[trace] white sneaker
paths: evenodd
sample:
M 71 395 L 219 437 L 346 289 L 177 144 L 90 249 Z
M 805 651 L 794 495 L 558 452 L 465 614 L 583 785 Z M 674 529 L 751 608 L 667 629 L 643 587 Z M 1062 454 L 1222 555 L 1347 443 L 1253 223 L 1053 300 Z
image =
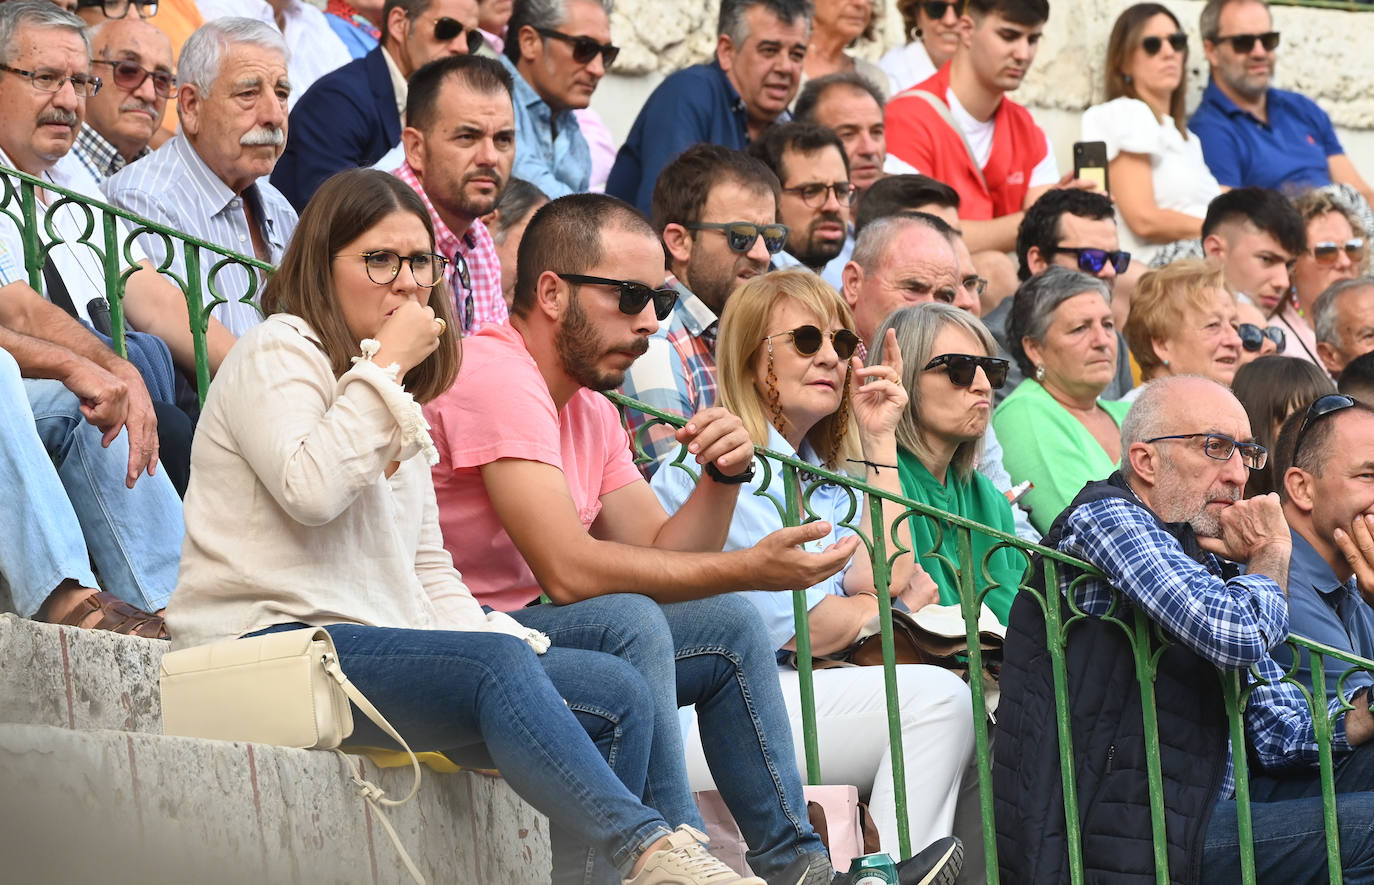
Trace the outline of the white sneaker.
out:
M 624 880 L 625 885 L 766 885 L 765 881 L 755 877 L 741 877 L 722 862 L 707 852 L 705 847 L 709 840 L 705 834 L 687 825 L 681 825 L 668 838 L 666 845 L 650 854 L 638 875 Z

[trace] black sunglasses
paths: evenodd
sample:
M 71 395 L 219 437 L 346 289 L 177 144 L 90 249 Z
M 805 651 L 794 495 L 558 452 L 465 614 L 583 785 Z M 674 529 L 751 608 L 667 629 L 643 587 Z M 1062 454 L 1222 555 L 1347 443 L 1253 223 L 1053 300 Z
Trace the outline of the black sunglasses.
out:
M 131 60 L 111 60 L 96 59 L 91 63 L 112 65 L 112 79 L 118 87 L 132 91 L 140 87 L 147 79 L 152 78 L 155 95 L 164 98 L 169 98 L 176 79 L 170 72 L 158 70 L 148 70 Z
M 963 2 L 943 2 L 943 0 L 928 0 L 920 5 L 929 20 L 936 21 L 943 19 L 946 13 L 951 7 L 957 15 L 962 15 Z
M 1171 48 L 1178 53 L 1183 53 L 1187 51 L 1188 39 L 1186 32 L 1179 31 L 1171 34 L 1164 38 L 1157 36 L 1150 36 L 1141 40 L 1141 47 L 1147 55 L 1153 57 L 1160 52 L 1166 39 Z
M 1216 44 L 1229 42 L 1233 50 L 1239 54 L 1249 54 L 1253 49 L 1257 39 L 1267 53 L 1276 49 L 1280 42 L 1280 32 L 1271 31 L 1259 34 L 1244 34 L 1212 37 L 1210 41 Z
M 1295 467 L 1303 442 L 1310 429 L 1322 418 L 1333 413 L 1355 406 L 1357 401 L 1352 397 L 1344 394 L 1329 394 L 1321 397 L 1310 404 L 1297 434 L 1289 467 Z
M 552 29 L 535 27 L 536 32 L 544 37 L 556 39 L 568 43 L 572 46 L 572 58 L 577 64 L 584 65 L 589 63 L 600 53 L 604 68 L 611 68 L 621 49 L 613 44 L 602 44 L 589 36 L 574 36 Z
M 1256 324 L 1248 323 L 1242 323 L 1237 326 L 1237 332 L 1246 351 L 1257 352 L 1263 348 L 1264 340 L 1268 337 L 1275 345 L 1277 351 L 1284 351 L 1286 343 L 1286 336 L 1282 328 L 1276 326 L 1262 327 Z
M 477 28 L 469 28 L 451 17 L 441 17 L 435 21 L 433 33 L 435 40 L 442 43 L 450 42 L 466 32 L 466 43 L 469 54 L 477 54 L 485 39 Z
M 817 326 L 807 324 L 795 329 L 764 336 L 763 340 L 768 342 L 771 349 L 771 338 L 789 334 L 797 352 L 803 356 L 812 356 L 818 352 L 827 333 L 823 333 Z M 836 355 L 842 360 L 850 360 L 860 343 L 857 334 L 847 329 L 839 329 L 829 333 Z
M 1079 270 L 1094 275 L 1100 272 L 1109 260 L 1117 274 L 1125 273 L 1129 266 L 1132 253 L 1120 250 L 1110 251 L 1096 248 L 1078 247 L 1058 247 L 1050 251 L 1054 254 L 1072 254 L 1076 256 Z
M 787 225 L 776 223 L 762 225 L 746 222 L 713 223 L 696 222 L 683 225 L 687 230 L 720 230 L 725 233 L 728 249 L 738 253 L 746 253 L 752 249 L 758 237 L 762 236 L 766 250 L 773 255 L 779 253 L 785 246 L 790 230 Z
M 954 353 L 947 353 L 933 358 L 923 369 L 931 370 L 942 366 L 946 367 L 951 383 L 959 387 L 966 387 L 972 385 L 977 368 L 983 368 L 991 389 L 999 389 L 1005 385 L 1009 368 L 1009 361 L 1005 359 Z
M 619 289 L 619 309 L 622 313 L 633 316 L 639 314 L 652 299 L 656 318 L 661 321 L 668 317 L 678 297 L 677 290 L 669 287 L 654 289 L 641 283 L 579 274 L 558 273 L 559 278 L 576 285 L 597 285 L 613 287 Z

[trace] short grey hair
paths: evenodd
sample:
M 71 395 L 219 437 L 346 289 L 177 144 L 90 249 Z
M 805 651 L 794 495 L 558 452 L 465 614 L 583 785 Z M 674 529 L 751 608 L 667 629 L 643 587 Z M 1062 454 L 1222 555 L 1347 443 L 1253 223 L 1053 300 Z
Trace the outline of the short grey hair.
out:
M 569 3 L 574 0 L 515 0 L 507 28 L 504 49 L 507 58 L 513 63 L 518 63 L 521 57 L 518 35 L 521 29 L 526 26 L 536 29 L 555 29 L 566 21 Z M 583 0 L 599 4 L 609 18 L 613 11 L 614 4 L 613 0 Z
M 85 44 L 88 56 L 91 52 L 91 45 L 84 21 L 73 13 L 66 11 L 49 0 L 11 0 L 0 4 L 0 63 L 9 64 L 13 59 L 13 44 L 19 30 L 24 27 L 39 29 L 67 29 L 79 34 Z
M 736 48 L 740 47 L 747 41 L 749 34 L 746 13 L 751 8 L 760 5 L 785 23 L 790 24 L 799 19 L 804 19 L 809 34 L 814 12 L 811 0 L 721 0 L 719 13 L 717 35 L 728 35 Z
M 1200 14 L 1199 27 L 1202 37 L 1206 40 L 1214 40 L 1219 34 L 1219 20 L 1222 10 L 1228 5 L 1238 2 L 1257 2 L 1268 11 L 1269 6 L 1266 0 L 1208 0 Z
M 1199 381 L 1206 382 L 1230 394 L 1229 389 L 1209 378 L 1199 375 L 1177 375 L 1154 379 L 1141 387 L 1140 392 L 1121 423 L 1121 456 L 1120 469 L 1125 478 L 1130 479 L 1136 477 L 1128 456 L 1130 446 L 1178 431 L 1176 427 L 1170 427 L 1167 422 L 1168 405 L 1181 399 L 1172 388 Z
M 223 17 L 207 22 L 190 35 L 183 46 L 178 61 L 178 85 L 194 85 L 200 93 L 209 92 L 218 77 L 223 58 L 231 48 L 237 45 L 253 45 L 280 52 L 286 62 L 290 62 L 290 52 L 280 31 L 260 20 L 240 17 Z
M 1314 304 L 1312 318 L 1316 340 L 1320 342 L 1325 342 L 1339 349 L 1343 347 L 1337 322 L 1338 302 L 1344 293 L 1366 288 L 1374 288 L 1374 277 L 1365 276 L 1335 282 L 1320 295 Z
M 1111 292 L 1102 280 L 1076 270 L 1057 265 L 1052 265 L 1044 271 L 1029 278 L 1015 292 L 1007 329 L 1008 348 L 1026 378 L 1034 377 L 1036 368 L 1025 352 L 1022 340 L 1027 339 L 1042 345 L 1052 322 L 1052 315 L 1058 307 L 1071 298 L 1081 294 L 1092 292 L 1098 293 L 1107 304 L 1111 305 Z
M 867 275 L 875 272 L 895 239 L 909 229 L 916 227 L 928 228 L 941 236 L 952 245 L 957 232 L 947 223 L 936 216 L 921 212 L 903 212 L 874 220 L 865 226 L 858 236 L 851 258 Z

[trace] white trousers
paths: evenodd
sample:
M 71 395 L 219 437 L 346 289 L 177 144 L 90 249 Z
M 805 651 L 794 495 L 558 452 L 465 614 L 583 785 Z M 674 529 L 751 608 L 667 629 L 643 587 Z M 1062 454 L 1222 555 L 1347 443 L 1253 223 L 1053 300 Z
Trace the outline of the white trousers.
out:
M 945 669 L 922 665 L 898 665 L 897 678 L 905 770 L 908 824 L 913 852 L 952 832 L 957 801 L 974 757 L 971 691 L 963 681 Z M 814 672 L 815 699 L 821 779 L 824 784 L 852 784 L 867 798 L 884 850 L 897 857 L 898 845 L 895 797 L 882 667 L 857 667 L 822 670 Z M 798 672 L 780 667 L 780 681 L 791 724 L 798 768 L 806 772 Z M 694 717 L 685 742 L 689 779 L 693 791 L 716 788 L 703 753 L 698 721 Z

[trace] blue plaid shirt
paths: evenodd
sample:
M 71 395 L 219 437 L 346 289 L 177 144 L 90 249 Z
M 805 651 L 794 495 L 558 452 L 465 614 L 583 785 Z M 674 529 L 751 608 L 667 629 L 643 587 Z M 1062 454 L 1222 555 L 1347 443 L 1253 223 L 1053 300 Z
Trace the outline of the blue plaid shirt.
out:
M 1116 588 L 1177 640 L 1223 670 L 1255 668 L 1260 680 L 1250 693 L 1245 715 L 1249 739 L 1263 769 L 1271 770 L 1316 765 L 1318 757 L 1313 721 L 1301 689 L 1279 681 L 1285 673 L 1268 652 L 1288 635 L 1288 600 L 1273 579 L 1260 575 L 1243 575 L 1225 580 L 1220 559 L 1207 553 L 1201 563 L 1187 555 L 1180 544 L 1143 505 L 1109 497 L 1084 504 L 1069 515 L 1059 550 L 1095 564 L 1110 580 L 1086 579 L 1075 589 L 1075 601 L 1084 612 L 1100 616 L 1108 611 Z M 1333 753 L 1349 752 L 1342 716 L 1333 726 Z M 1234 774 L 1230 757 L 1220 796 L 1228 799 L 1234 794 Z M 1059 588 L 1067 597 L 1076 569 L 1062 569 Z M 1340 707 L 1339 699 L 1332 699 L 1331 714 Z

